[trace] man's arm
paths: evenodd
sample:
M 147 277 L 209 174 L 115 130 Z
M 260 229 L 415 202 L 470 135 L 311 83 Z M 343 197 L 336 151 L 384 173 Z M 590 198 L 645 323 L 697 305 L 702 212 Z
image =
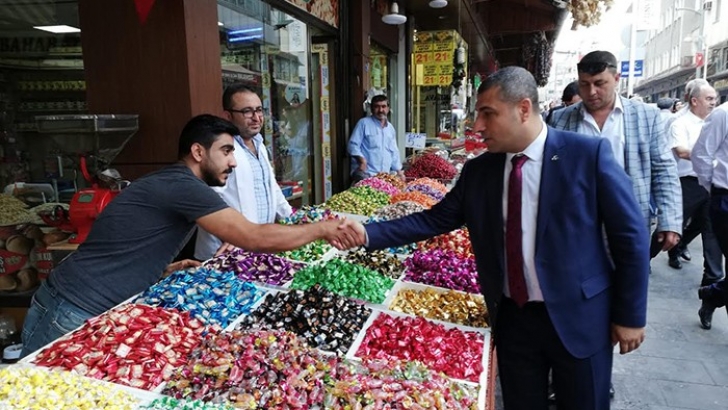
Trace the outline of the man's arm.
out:
M 620 353 L 626 353 L 639 347 L 644 338 L 644 330 L 646 319 L 649 266 L 649 236 L 640 207 L 634 196 L 632 184 L 629 178 L 610 154 L 611 150 L 607 141 L 600 141 L 597 159 L 597 191 L 600 214 L 604 222 L 604 227 L 615 268 L 612 279 L 613 286 L 611 310 L 613 343 L 620 343 Z
M 689 147 L 689 129 L 683 125 L 685 121 L 675 121 L 670 125 L 669 130 L 670 146 L 677 157 L 683 159 L 690 160 L 691 151 Z
M 728 130 L 728 111 L 723 109 L 715 109 L 707 118 L 702 128 L 701 133 L 692 151 L 692 159 L 693 169 L 696 173 L 700 184 L 710 192 L 714 167 L 713 163 L 716 151 L 724 141 L 726 137 L 726 130 Z
M 651 183 L 651 193 L 659 210 L 657 226 L 657 232 L 669 232 L 673 233 L 665 244 L 666 248 L 672 247 L 672 242 L 676 240 L 678 235 L 682 233 L 682 224 L 683 220 L 682 209 L 682 193 L 677 171 L 677 166 L 672 152 L 667 142 L 664 123 L 658 112 L 654 114 L 653 122 L 651 128 L 652 134 L 649 138 L 650 149 Z
M 355 159 L 359 165 L 359 169 L 366 172 L 367 166 L 367 161 L 364 155 L 362 150 L 362 146 L 364 135 L 364 125 L 362 120 L 360 120 L 355 127 L 350 137 L 348 145 L 348 151 L 349 155 Z
M 225 242 L 250 251 L 271 253 L 295 249 L 318 239 L 325 239 L 342 250 L 358 245 L 358 239 L 355 233 L 349 230 L 337 229 L 341 222 L 336 220 L 302 225 L 258 224 L 251 223 L 240 213 L 231 208 L 226 208 L 196 219 L 197 224 L 204 229 Z

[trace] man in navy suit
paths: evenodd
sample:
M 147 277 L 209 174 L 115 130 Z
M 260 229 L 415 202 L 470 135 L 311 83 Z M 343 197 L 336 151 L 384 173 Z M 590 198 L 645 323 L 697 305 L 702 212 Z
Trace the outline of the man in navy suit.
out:
M 548 371 L 552 371 L 559 410 L 608 409 L 613 346 L 618 343 L 622 354 L 636 350 L 644 339 L 649 268 L 649 247 L 648 232 L 628 176 L 615 160 L 609 142 L 547 127 L 538 113 L 537 85 L 531 74 L 521 67 L 506 67 L 489 76 L 478 90 L 476 129 L 489 145 L 489 152 L 466 163 L 454 188 L 432 209 L 397 220 L 364 226 L 352 221 L 344 225 L 357 230 L 361 242 L 373 250 L 418 241 L 465 226 L 469 229 L 478 269 L 479 281 L 489 311 L 497 353 L 504 403 L 507 410 L 547 410 Z

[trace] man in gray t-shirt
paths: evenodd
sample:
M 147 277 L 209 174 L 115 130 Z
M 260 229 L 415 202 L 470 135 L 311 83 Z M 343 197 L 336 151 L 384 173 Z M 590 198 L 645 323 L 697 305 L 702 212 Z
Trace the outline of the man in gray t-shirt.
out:
M 226 120 L 210 115 L 201 115 L 190 120 L 181 133 L 179 145 L 179 163 L 139 179 L 117 196 L 104 210 L 94 224 L 88 237 L 78 250 L 58 266 L 35 294 L 23 328 L 23 356 L 40 348 L 81 325 L 87 319 L 97 315 L 134 296 L 159 280 L 163 272 L 195 264 L 190 261 L 169 265 L 191 234 L 196 224 L 228 243 L 251 251 L 272 252 L 294 249 L 315 240 L 325 239 L 341 249 L 352 247 L 356 242 L 356 234 L 340 227 L 339 221 L 327 221 L 310 225 L 288 226 L 273 224 L 260 225 L 249 222 L 243 215 L 229 207 L 209 186 L 223 186 L 235 166 L 233 136 L 238 129 Z

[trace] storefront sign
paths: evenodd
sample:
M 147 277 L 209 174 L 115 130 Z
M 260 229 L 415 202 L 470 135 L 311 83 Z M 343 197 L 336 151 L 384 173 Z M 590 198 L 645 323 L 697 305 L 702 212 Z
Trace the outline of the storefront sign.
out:
M 331 127 L 330 87 L 329 58 L 329 50 L 327 44 L 318 44 L 313 47 L 312 51 L 319 54 L 319 70 L 318 74 L 320 83 L 319 93 L 320 113 L 320 124 L 321 134 L 318 138 L 322 148 L 321 154 L 323 167 L 322 172 L 323 193 L 324 201 L 330 198 L 333 194 L 332 173 Z
M 338 8 L 339 0 L 285 0 L 301 9 L 305 10 L 310 14 L 316 17 L 334 27 L 338 28 L 339 26 Z
M 405 136 L 406 140 L 405 141 L 405 148 L 423 149 L 425 148 L 427 136 L 425 133 L 406 133 Z
M 713 84 L 713 88 L 717 90 L 721 90 L 725 88 L 728 88 L 728 79 L 722 79 L 717 81 Z
M 415 38 L 413 57 L 413 62 L 416 72 L 416 85 L 425 86 L 445 86 L 450 85 L 452 81 L 453 63 L 453 54 L 458 45 L 462 40 L 459 34 L 453 30 L 445 30 L 441 31 L 425 31 L 417 32 Z

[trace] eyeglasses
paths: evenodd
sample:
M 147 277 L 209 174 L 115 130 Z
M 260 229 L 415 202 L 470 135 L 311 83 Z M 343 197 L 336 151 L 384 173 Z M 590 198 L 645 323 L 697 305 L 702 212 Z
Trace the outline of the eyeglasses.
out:
M 618 68 L 614 65 L 609 63 L 601 62 L 594 62 L 590 63 L 578 63 L 577 66 L 578 72 L 588 73 L 586 74 L 593 75 L 598 74 L 604 71 L 608 68 Z
M 260 116 L 262 116 L 264 112 L 263 107 L 258 106 L 260 107 L 250 108 L 246 108 L 238 110 L 239 109 L 226 109 L 226 111 L 231 112 L 236 112 L 241 114 L 246 118 L 251 118 L 255 115 Z

